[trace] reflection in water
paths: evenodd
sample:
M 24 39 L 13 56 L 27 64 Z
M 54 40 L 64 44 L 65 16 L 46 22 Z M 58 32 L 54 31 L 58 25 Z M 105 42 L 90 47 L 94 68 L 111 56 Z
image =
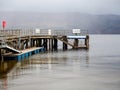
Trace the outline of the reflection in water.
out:
M 0 78 L 6 78 L 7 77 L 7 73 L 14 67 L 17 62 L 16 60 L 10 60 L 12 61 L 8 61 L 0 62 Z
M 91 35 L 90 42 L 90 47 L 89 51 L 83 49 L 79 50 L 71 50 L 65 51 L 51 52 L 41 53 L 30 57 L 20 62 L 14 61 L 8 61 L 0 62 L 0 90 L 35 90 L 33 89 L 42 90 L 62 90 L 60 89 L 69 90 L 102 90 L 100 89 L 109 90 L 119 90 L 120 88 L 120 77 L 119 79 L 120 71 L 119 73 L 120 67 L 120 48 L 118 47 L 120 43 L 118 41 L 120 40 L 119 38 L 120 36 L 103 36 L 105 35 L 99 36 L 99 35 L 95 37 Z
M 82 50 L 82 53 L 78 53 L 79 51 L 76 52 L 75 50 L 71 50 L 67 51 L 51 52 L 43 53 L 45 54 L 40 54 L 32 56 L 27 59 L 24 60 L 20 62 L 15 61 L 15 60 L 0 62 L 0 90 L 3 89 L 1 90 L 6 90 L 11 87 L 15 86 L 15 83 L 11 83 L 12 80 L 22 78 L 20 77 L 32 75 L 34 76 L 38 74 L 38 76 L 41 72 L 39 71 L 49 70 L 50 73 L 53 70 L 62 70 L 65 68 L 59 68 L 62 67 L 66 67 L 66 68 L 70 66 L 71 68 L 71 66 L 74 68 L 69 71 L 73 70 L 74 71 L 79 69 L 80 65 L 84 65 L 84 66 L 80 66 L 82 67 L 88 67 L 89 62 L 89 58 L 88 51 L 84 50 Z M 74 53 L 76 54 L 73 54 Z
M 0 90 L 3 89 L 3 90 L 7 90 L 7 88 L 8 88 L 12 85 L 13 87 L 13 84 L 9 84 L 9 81 L 16 79 L 23 75 L 24 75 L 24 71 L 27 67 L 28 63 L 29 65 L 29 60 L 24 60 L 20 62 L 19 62 L 15 60 L 5 60 L 4 62 L 0 62 Z
M 4 89 L 2 90 L 7 90 L 8 84 L 8 78 L 7 74 L 12 70 L 10 69 L 13 69 L 17 62 L 16 60 L 12 60 L 10 61 L 3 61 L 5 62 L 1 61 L 0 64 L 0 88 Z

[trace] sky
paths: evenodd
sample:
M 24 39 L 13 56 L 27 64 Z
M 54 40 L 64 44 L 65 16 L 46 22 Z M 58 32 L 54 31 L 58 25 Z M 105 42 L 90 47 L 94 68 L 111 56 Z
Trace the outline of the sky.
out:
M 120 0 L 0 0 L 0 11 L 16 11 L 20 12 L 18 11 L 33 12 L 78 12 L 82 13 L 97 14 L 116 14 L 120 15 Z

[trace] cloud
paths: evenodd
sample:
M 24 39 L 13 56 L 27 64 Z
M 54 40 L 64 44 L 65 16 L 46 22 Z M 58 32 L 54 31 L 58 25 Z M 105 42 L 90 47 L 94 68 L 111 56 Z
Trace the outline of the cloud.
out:
M 97 14 L 101 13 L 99 14 L 106 13 L 104 14 L 111 13 L 120 14 L 119 7 L 120 9 L 120 0 L 0 0 L 0 11 L 30 11 L 47 12 L 81 12 Z

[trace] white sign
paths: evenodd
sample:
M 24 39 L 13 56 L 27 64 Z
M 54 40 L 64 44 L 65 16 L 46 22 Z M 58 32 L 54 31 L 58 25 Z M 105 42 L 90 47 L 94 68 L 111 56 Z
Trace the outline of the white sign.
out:
M 75 33 L 80 33 L 80 29 L 72 29 L 72 32 Z
M 35 29 L 35 33 L 40 33 L 40 29 L 36 28 L 38 29 Z
M 53 34 L 51 33 L 51 29 L 48 30 L 48 35 L 49 35 Z

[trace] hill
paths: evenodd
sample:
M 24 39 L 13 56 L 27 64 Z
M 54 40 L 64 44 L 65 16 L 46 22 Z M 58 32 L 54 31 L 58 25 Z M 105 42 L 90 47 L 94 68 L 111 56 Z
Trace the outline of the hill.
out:
M 36 27 L 42 29 L 48 29 L 63 30 L 67 30 L 75 28 L 79 28 L 83 30 L 87 30 L 90 32 L 88 33 L 103 34 L 120 34 L 120 16 L 118 15 L 95 15 L 79 13 L 46 13 L 28 12 L 0 12 L 0 20 L 1 22 L 3 18 L 4 19 L 7 21 L 7 28 L 17 28 L 30 27 L 28 28 Z

